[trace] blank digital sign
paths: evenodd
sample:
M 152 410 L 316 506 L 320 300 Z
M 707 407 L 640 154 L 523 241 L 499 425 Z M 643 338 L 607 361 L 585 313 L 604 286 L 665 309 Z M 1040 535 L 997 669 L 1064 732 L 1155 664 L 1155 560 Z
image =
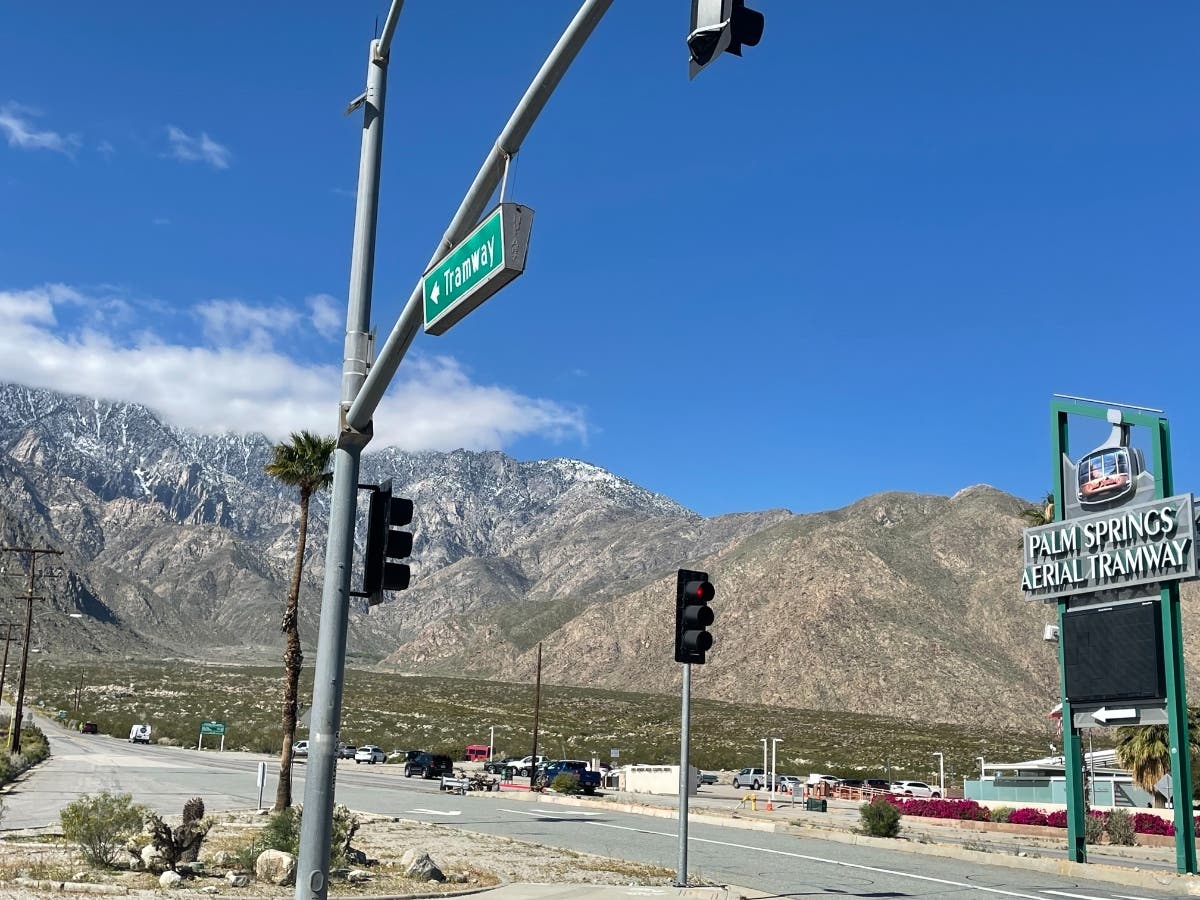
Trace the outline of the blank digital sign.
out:
M 1066 694 L 1070 703 L 1123 702 L 1162 700 L 1166 697 L 1164 663 L 1161 639 L 1161 612 L 1156 601 L 1093 607 L 1063 612 L 1062 625 Z

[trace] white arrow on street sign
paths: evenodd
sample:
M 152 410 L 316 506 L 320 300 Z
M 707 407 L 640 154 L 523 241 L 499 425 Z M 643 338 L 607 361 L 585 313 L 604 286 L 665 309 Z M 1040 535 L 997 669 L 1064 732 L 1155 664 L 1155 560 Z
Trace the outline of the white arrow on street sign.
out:
M 1122 719 L 1131 719 L 1137 717 L 1137 710 L 1134 708 L 1110 709 L 1102 707 L 1092 713 L 1092 717 L 1099 722 L 1106 723 L 1111 720 Z
M 440 285 L 435 284 L 430 294 L 430 299 L 435 305 L 439 303 L 440 297 Z

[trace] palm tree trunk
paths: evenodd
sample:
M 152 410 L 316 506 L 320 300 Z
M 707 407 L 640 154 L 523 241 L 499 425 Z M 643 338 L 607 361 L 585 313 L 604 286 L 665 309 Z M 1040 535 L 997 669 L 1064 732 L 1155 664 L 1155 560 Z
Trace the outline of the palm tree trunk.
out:
M 280 629 L 287 636 L 284 656 L 285 678 L 283 695 L 282 728 L 283 745 L 274 811 L 279 812 L 291 806 L 292 797 L 291 769 L 293 758 L 292 746 L 294 742 L 297 722 L 297 704 L 298 684 L 303 658 L 298 628 L 298 604 L 307 532 L 309 504 L 309 494 L 302 491 L 300 501 L 300 519 L 297 551 L 293 568 L 291 585 Z

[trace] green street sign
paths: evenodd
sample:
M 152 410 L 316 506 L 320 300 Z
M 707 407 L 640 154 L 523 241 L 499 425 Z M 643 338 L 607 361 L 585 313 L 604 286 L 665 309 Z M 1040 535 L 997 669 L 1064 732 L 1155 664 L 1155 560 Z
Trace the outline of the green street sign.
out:
M 425 332 L 436 335 L 443 333 L 524 271 L 533 214 L 530 208 L 513 203 L 502 203 L 482 220 L 477 227 L 424 275 L 422 282 Z
M 218 735 L 223 736 L 226 732 L 226 727 L 224 723 L 220 722 L 205 721 L 201 723 L 200 730 L 200 735 Z

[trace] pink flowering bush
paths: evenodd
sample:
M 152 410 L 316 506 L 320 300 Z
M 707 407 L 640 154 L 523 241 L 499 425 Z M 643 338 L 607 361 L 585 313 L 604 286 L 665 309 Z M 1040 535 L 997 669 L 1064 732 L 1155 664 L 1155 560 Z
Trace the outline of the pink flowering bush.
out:
M 1067 810 L 1056 810 L 1046 814 L 1046 824 L 1051 827 L 1062 828 L 1067 828 Z
M 1158 816 L 1150 813 L 1137 813 L 1132 816 L 1134 832 L 1142 834 L 1173 836 L 1175 832 L 1174 824 Z
M 1030 808 L 1020 808 L 1013 811 L 1010 815 L 1009 820 L 1010 824 L 1044 826 L 1048 824 L 1048 818 L 1045 814 L 1038 810 Z
M 990 811 L 973 800 L 922 799 L 916 798 L 901 798 L 889 796 L 887 799 L 905 815 L 935 818 L 984 821 L 990 821 Z

